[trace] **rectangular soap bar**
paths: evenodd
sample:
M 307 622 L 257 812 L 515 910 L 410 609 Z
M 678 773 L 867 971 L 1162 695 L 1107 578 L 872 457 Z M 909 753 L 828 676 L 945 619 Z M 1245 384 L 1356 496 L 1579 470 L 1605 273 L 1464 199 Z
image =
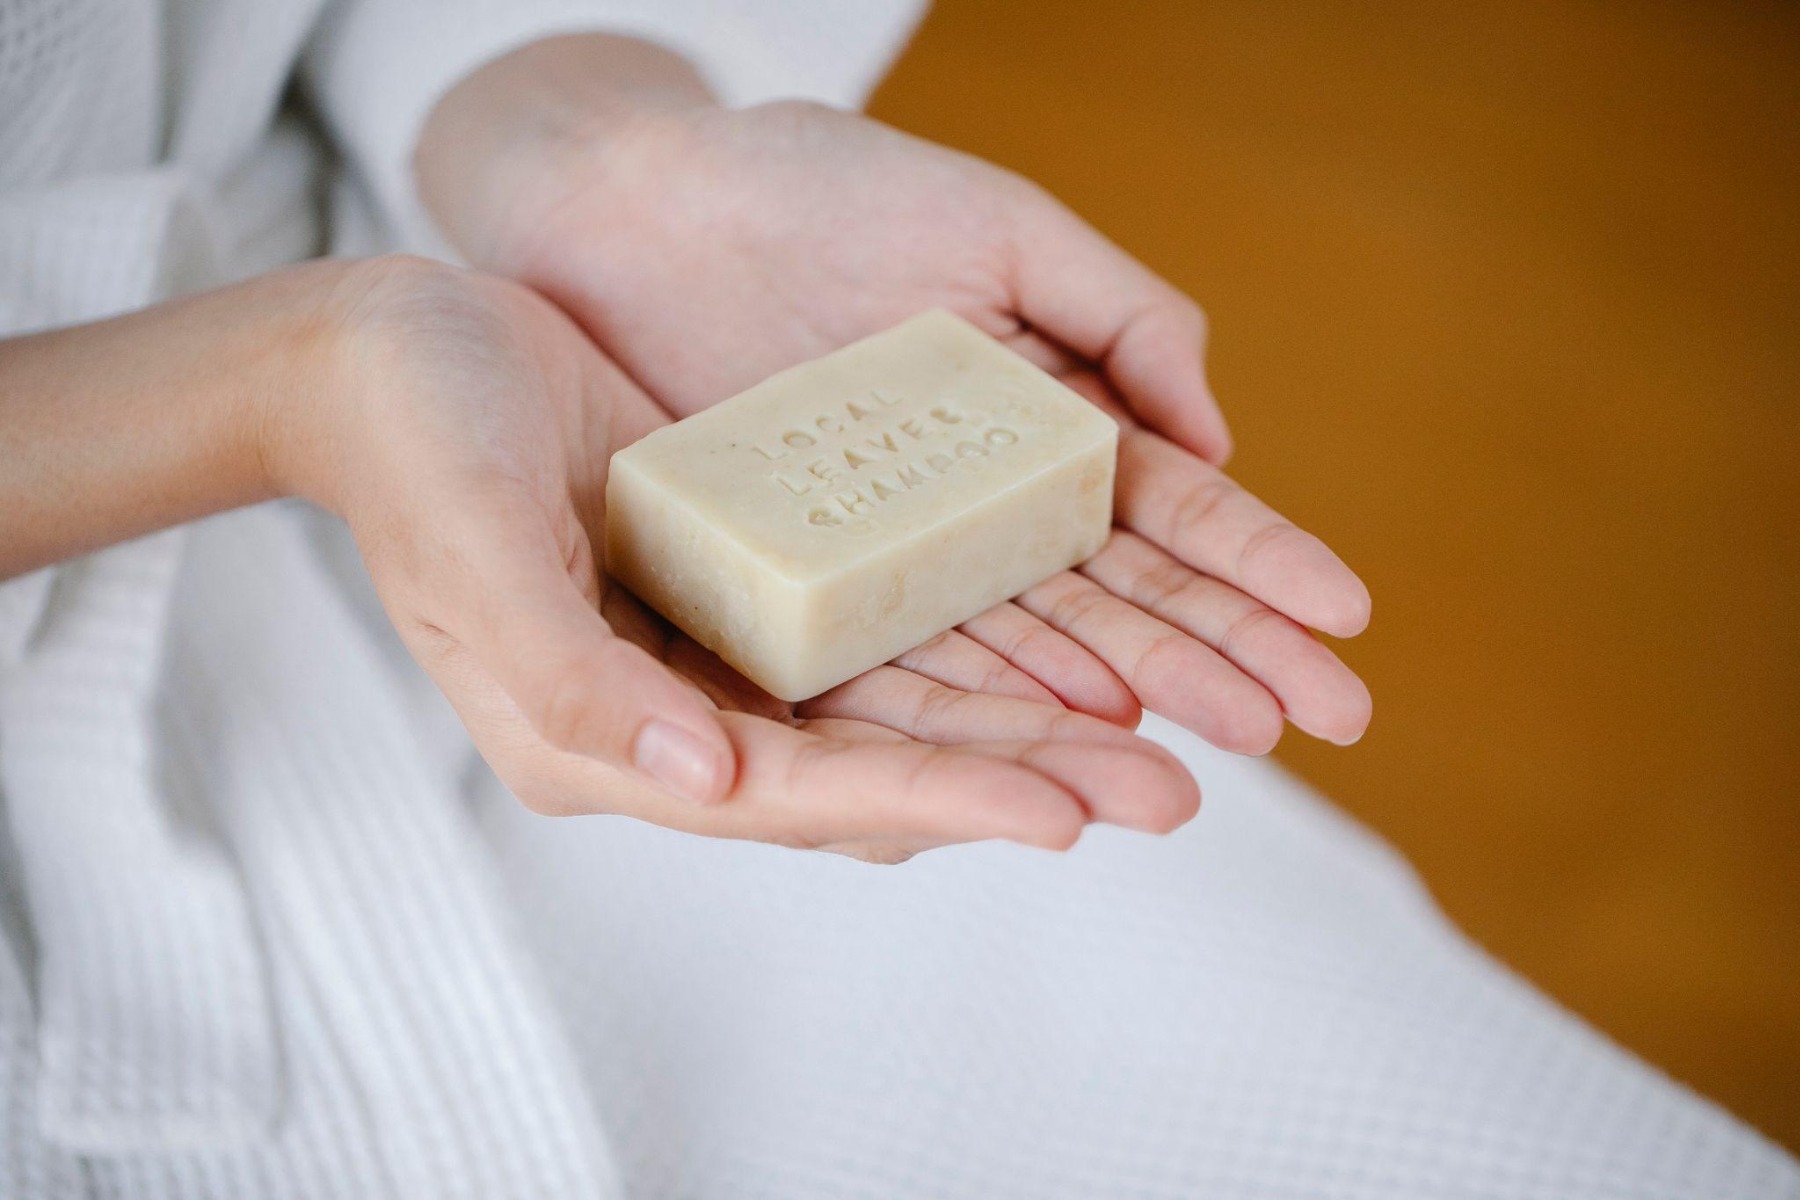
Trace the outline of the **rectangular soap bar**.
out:
M 612 456 L 606 498 L 608 572 L 644 601 L 767 691 L 787 701 L 809 698 L 905 651 L 1097 552 L 1109 534 L 1117 440 L 1116 424 L 1079 395 L 956 316 L 935 309 L 819 359 L 791 368 L 716 406 L 649 435 Z

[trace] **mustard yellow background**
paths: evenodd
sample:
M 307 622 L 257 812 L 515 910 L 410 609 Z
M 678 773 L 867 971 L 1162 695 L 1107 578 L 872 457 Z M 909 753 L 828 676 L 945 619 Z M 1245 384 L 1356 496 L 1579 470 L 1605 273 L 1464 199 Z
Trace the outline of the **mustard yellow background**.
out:
M 1341 551 L 1372 585 L 1375 625 L 1343 651 L 1376 694 L 1375 724 L 1362 745 L 1343 751 L 1290 734 L 1280 756 L 1406 851 L 1452 916 L 1484 944 L 1606 1032 L 1793 1146 L 1800 1145 L 1800 502 L 1800 6 L 1649 3 L 1095 3 L 1090 0 L 942 0 L 872 108 L 882 119 L 1025 171 L 1204 303 L 1214 320 L 1213 376 L 1242 444 L 1234 474 Z

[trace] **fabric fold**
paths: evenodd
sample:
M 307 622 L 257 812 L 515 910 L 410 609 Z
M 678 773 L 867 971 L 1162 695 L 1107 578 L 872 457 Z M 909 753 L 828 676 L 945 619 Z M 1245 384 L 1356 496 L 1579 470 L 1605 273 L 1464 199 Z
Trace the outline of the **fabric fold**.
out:
M 163 799 L 151 723 L 170 588 L 180 560 L 183 534 L 177 530 L 102 552 L 62 569 L 28 655 L 0 676 L 0 726 L 6 733 L 0 772 L 35 945 L 39 1122 L 46 1140 L 69 1149 L 97 1153 L 227 1144 L 267 1132 L 278 1110 L 281 1072 L 272 1005 L 256 934 L 235 866 L 201 811 L 172 809 Z

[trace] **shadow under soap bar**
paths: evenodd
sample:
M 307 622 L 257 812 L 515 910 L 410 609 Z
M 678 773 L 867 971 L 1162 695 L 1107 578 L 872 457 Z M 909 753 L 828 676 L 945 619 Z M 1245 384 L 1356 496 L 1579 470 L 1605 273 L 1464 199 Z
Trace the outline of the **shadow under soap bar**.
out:
M 821 358 L 789 369 L 714 407 L 651 434 L 612 456 L 606 498 L 608 572 L 645 602 L 766 690 L 787 701 L 806 699 L 867 670 L 1098 552 L 1109 534 L 1117 437 L 1115 422 L 1075 393 L 954 315 L 934 310 Z

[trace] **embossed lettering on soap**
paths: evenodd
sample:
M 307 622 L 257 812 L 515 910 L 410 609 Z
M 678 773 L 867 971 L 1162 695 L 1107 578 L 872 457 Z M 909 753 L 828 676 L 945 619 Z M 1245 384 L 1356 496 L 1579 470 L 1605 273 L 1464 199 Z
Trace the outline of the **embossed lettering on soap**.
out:
M 769 465 L 768 478 L 789 497 L 813 500 L 804 512 L 804 521 L 813 526 L 844 529 L 871 529 L 868 519 L 882 506 L 1020 441 L 1018 430 L 993 422 L 987 414 L 947 401 L 933 404 L 920 413 L 901 415 L 907 398 L 893 392 L 876 389 L 788 430 L 766 443 L 753 443 L 747 448 Z

